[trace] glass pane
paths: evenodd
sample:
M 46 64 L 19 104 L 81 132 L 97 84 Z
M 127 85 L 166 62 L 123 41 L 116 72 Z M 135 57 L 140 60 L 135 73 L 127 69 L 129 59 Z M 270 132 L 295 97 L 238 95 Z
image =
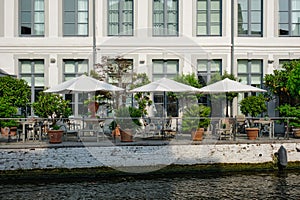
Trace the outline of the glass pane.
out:
M 78 15 L 78 23 L 88 23 L 88 13 L 86 12 L 79 12 Z
M 241 18 L 239 18 L 239 22 L 240 21 L 244 23 L 248 23 L 248 13 L 249 12 L 246 11 L 242 12 Z
M 207 4 L 206 0 L 198 0 L 197 5 L 197 9 L 200 10 L 206 10 L 207 8 Z
M 88 29 L 86 24 L 78 24 L 78 35 L 87 35 L 88 33 Z
M 21 3 L 21 9 L 22 11 L 26 10 L 27 11 L 31 10 L 31 0 L 24 0 L 20 1 Z
M 163 10 L 164 8 L 164 2 L 163 4 L 164 0 L 154 0 L 154 6 L 153 4 L 154 10 Z
M 289 13 L 287 12 L 280 12 L 279 15 L 279 19 L 280 17 L 279 22 L 280 23 L 288 23 L 289 21 Z
M 289 25 L 287 24 L 279 24 L 279 35 L 289 35 Z
M 220 0 L 211 0 L 211 9 L 214 10 L 220 10 Z
M 124 22 L 132 22 L 133 17 L 132 16 L 132 12 L 130 11 L 123 11 L 122 20 Z
M 66 11 L 75 11 L 75 4 L 76 4 L 75 0 L 63 0 L 64 4 L 63 4 L 65 12 Z
M 168 11 L 169 10 L 177 10 L 177 0 L 166 0 L 167 2 Z
M 31 24 L 22 24 L 21 27 L 21 34 L 31 34 Z
M 29 61 L 22 61 L 21 68 L 21 73 L 31 73 L 31 62 Z
M 44 12 L 35 12 L 34 15 L 34 22 L 37 23 L 44 23 Z
M 288 5 L 289 5 L 287 0 L 279 0 L 279 10 L 282 11 L 288 11 Z
M 211 61 L 211 72 L 220 72 L 221 70 L 221 61 L 214 60 L 216 61 Z
M 207 34 L 207 30 L 206 25 L 202 26 L 204 25 L 199 26 L 201 25 L 197 26 L 197 34 L 200 35 L 206 35 Z
M 164 12 L 158 12 L 160 13 L 156 12 L 153 16 L 154 20 L 153 18 L 155 24 L 156 23 L 163 23 L 164 22 L 163 18 L 164 20 L 163 13 Z
M 211 13 L 211 22 L 220 22 L 220 14 L 218 13 Z
M 177 12 L 168 12 L 168 17 L 167 15 L 168 19 L 168 22 L 171 23 L 177 23 Z
M 118 8 L 119 6 L 118 2 L 120 1 L 118 0 L 109 0 L 109 10 L 116 10 L 120 9 Z
M 199 13 L 198 14 L 198 18 L 197 16 L 198 22 L 206 22 L 207 20 L 206 21 L 207 17 L 206 12 L 205 13 L 203 12 Z
M 44 24 L 35 24 L 34 27 L 34 34 L 37 35 L 44 35 Z
M 207 67 L 208 63 L 208 61 L 201 60 L 203 61 L 199 60 L 198 61 L 198 72 L 207 72 L 208 71 Z
M 247 75 L 239 75 L 238 78 L 241 79 L 241 82 L 239 82 L 247 85 L 248 83 L 247 79 Z
M 259 75 L 258 76 L 252 75 L 251 78 L 251 83 L 249 84 L 253 85 L 257 85 L 260 86 L 261 84 L 261 79 Z
M 220 25 L 211 25 L 211 35 L 220 35 L 221 34 L 220 31 Z
M 251 0 L 251 10 L 261 10 L 261 0 Z
M 261 73 L 261 61 L 251 61 L 251 73 Z
M 292 23 L 299 23 L 300 21 L 300 12 L 293 12 L 292 15 Z
M 88 63 L 85 61 L 81 62 L 79 62 L 78 65 L 78 72 L 81 73 L 88 72 Z
M 248 70 L 247 69 L 248 61 L 244 60 L 246 61 L 242 60 L 239 60 L 238 63 L 238 73 L 247 73 Z
M 38 11 L 43 11 L 44 9 L 44 0 L 35 0 L 34 7 L 35 7 L 35 11 L 40 10 Z
M 168 24 L 168 30 L 167 28 L 168 32 L 167 34 L 170 35 L 177 35 L 177 24 Z
M 44 65 L 43 61 L 36 61 L 34 67 L 34 71 L 35 69 L 34 73 L 45 73 L 44 70 Z
M 75 73 L 75 62 L 71 62 L 67 61 L 69 62 L 65 62 L 65 67 L 64 65 L 65 71 L 65 73 Z
M 75 24 L 64 24 L 64 35 L 75 35 L 76 31 L 75 26 Z
M 178 66 L 178 62 L 176 61 L 168 61 L 167 63 L 167 67 L 166 72 L 169 73 L 175 73 L 176 74 L 178 70 L 177 71 Z
M 44 77 L 35 76 L 34 78 L 35 82 L 35 86 L 44 86 Z
M 251 34 L 254 35 L 261 35 L 261 24 L 251 24 Z
M 31 75 L 27 76 L 28 75 L 22 75 L 22 79 L 26 81 L 30 87 L 32 85 L 31 82 Z
M 299 36 L 300 35 L 300 31 L 299 28 L 300 30 L 300 25 L 298 24 L 293 24 L 292 27 L 292 36 Z
M 78 0 L 78 11 L 87 11 L 88 9 L 88 0 Z
M 153 73 L 161 73 L 162 75 L 163 71 L 163 62 L 155 61 L 153 63 Z
M 119 16 L 117 10 L 116 12 L 114 11 L 110 11 L 109 16 L 109 22 L 117 22 L 118 23 Z
M 21 15 L 21 22 L 24 23 L 31 23 L 31 12 L 22 12 Z
M 75 21 L 76 15 L 75 17 L 75 12 L 65 12 L 64 15 L 64 22 L 67 23 L 74 23 Z
M 253 12 L 251 14 L 251 22 L 254 23 L 261 23 L 261 12 L 257 11 Z
M 119 28 L 118 24 L 110 23 L 109 26 L 109 35 L 118 35 L 119 33 Z
M 248 10 L 248 0 L 238 0 L 238 5 L 239 9 L 246 10 Z
M 132 0 L 125 0 L 124 5 L 124 9 L 128 10 L 132 10 L 133 6 L 133 4 Z
M 300 10 L 300 1 L 298 0 L 292 0 L 292 10 Z M 287 2 L 286 3 L 287 5 Z

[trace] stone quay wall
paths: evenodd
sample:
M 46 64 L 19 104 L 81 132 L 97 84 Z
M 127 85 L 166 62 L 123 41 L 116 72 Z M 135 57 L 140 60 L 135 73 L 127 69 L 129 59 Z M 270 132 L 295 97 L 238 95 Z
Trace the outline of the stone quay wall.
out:
M 107 167 L 117 168 L 128 167 L 137 167 L 164 166 L 172 164 L 179 165 L 213 164 L 220 163 L 244 163 L 259 163 L 274 162 L 274 155 L 279 149 L 282 144 L 287 151 L 288 162 L 300 162 L 300 143 L 271 143 L 269 144 L 224 144 L 174 145 L 140 146 L 87 146 L 61 147 L 57 146 L 21 148 L 1 148 L 0 153 L 0 170 L 15 170 L 46 169 L 65 168 L 69 169 L 80 168 Z

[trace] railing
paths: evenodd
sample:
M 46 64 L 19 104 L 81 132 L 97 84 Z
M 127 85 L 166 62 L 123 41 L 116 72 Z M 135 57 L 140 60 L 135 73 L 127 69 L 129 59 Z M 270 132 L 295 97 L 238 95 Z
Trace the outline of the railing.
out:
M 156 117 L 134 118 L 120 118 L 114 117 L 98 118 L 76 117 L 72 118 L 59 118 L 55 119 L 59 125 L 59 123 L 63 123 L 67 125 L 67 129 L 77 131 L 86 129 L 89 124 L 94 123 L 100 123 L 100 126 L 107 135 L 112 134 L 111 122 L 115 121 L 117 123 L 125 119 L 128 120 L 137 120 L 141 122 L 141 126 L 135 125 L 133 135 L 136 136 L 142 136 L 158 134 L 165 136 L 170 133 L 178 139 L 177 135 L 189 136 L 192 130 L 184 132 L 182 128 L 182 120 L 196 120 L 207 119 L 205 118 L 184 118 L 179 117 L 163 118 Z M 274 139 L 278 138 L 289 139 L 292 132 L 292 128 L 289 124 L 289 120 L 296 119 L 293 117 L 289 117 L 283 118 L 279 117 L 257 118 L 244 117 L 245 123 L 240 123 L 238 117 L 229 117 L 228 119 L 232 125 L 233 140 L 246 135 L 245 134 L 243 129 L 249 126 L 249 122 L 254 124 L 260 128 L 260 134 L 259 136 L 265 139 Z M 22 141 L 24 142 L 32 140 L 38 140 L 40 141 L 47 140 L 47 132 L 52 126 L 53 119 L 47 118 L 41 118 L 32 117 L 28 118 L 0 118 L 0 120 L 16 120 L 19 124 L 17 131 L 16 141 Z M 220 121 L 221 117 L 210 117 L 210 124 L 207 128 L 207 135 L 218 135 L 217 131 L 220 125 Z M 119 124 L 121 129 L 129 124 Z M 10 133 L 7 141 L 12 142 Z M 269 131 L 268 137 L 265 137 L 265 133 Z M 269 125 L 269 129 L 264 128 Z M 217 141 L 218 137 L 214 137 Z

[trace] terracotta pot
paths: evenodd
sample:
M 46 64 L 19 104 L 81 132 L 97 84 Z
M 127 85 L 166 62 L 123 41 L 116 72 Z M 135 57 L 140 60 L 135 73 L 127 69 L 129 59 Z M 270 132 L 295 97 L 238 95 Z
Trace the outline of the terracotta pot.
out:
M 249 140 L 254 140 L 258 137 L 259 129 L 260 128 L 246 128 L 246 132 Z
M 62 143 L 63 130 L 48 130 L 49 143 Z
M 121 142 L 133 142 L 133 138 L 132 131 L 133 130 L 129 129 L 122 130 L 120 128 Z
M 88 108 L 91 113 L 91 117 L 95 117 L 99 107 L 99 103 L 95 102 L 91 102 L 88 104 Z
M 199 128 L 195 131 L 193 131 L 191 137 L 192 135 L 192 140 L 195 141 L 202 141 L 203 140 L 204 128 Z

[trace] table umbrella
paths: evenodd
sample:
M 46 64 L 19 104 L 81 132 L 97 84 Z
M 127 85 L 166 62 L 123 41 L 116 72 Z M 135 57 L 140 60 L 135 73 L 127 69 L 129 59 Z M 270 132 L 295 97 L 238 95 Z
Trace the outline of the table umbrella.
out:
M 85 75 L 80 76 L 61 83 L 46 90 L 43 92 L 54 93 L 59 93 L 64 94 L 77 93 L 101 91 L 111 91 L 109 92 L 123 91 L 124 89 L 104 82 Z
M 228 78 L 226 78 L 222 80 L 206 86 L 199 89 L 200 92 L 204 94 L 209 94 L 224 93 L 226 94 L 230 92 L 242 93 L 249 92 L 266 92 L 268 91 L 259 88 L 244 84 L 241 83 L 230 79 Z M 226 116 L 228 116 L 228 101 L 226 101 Z

